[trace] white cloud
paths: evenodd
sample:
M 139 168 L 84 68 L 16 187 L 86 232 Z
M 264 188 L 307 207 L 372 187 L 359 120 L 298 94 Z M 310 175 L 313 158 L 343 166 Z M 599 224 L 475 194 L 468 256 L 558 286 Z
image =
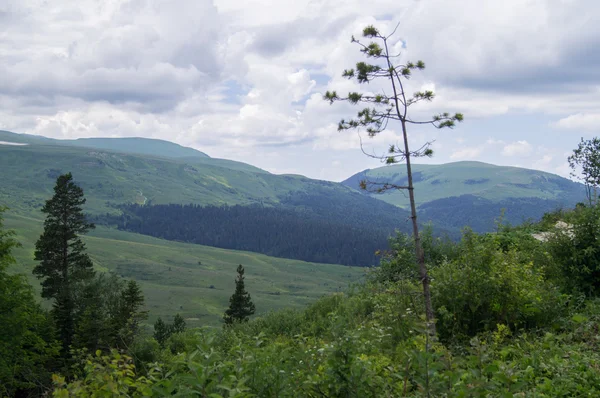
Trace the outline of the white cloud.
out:
M 600 132 L 600 113 L 577 113 L 561 119 L 554 123 L 553 124 L 554 127 L 565 129 L 595 132 Z
M 504 146 L 502 153 L 503 156 L 521 156 L 528 155 L 532 150 L 532 146 L 528 142 L 524 140 L 513 142 Z
M 485 147 L 481 146 L 479 147 L 467 147 L 454 151 L 450 156 L 450 160 L 472 160 L 478 157 L 482 152 Z

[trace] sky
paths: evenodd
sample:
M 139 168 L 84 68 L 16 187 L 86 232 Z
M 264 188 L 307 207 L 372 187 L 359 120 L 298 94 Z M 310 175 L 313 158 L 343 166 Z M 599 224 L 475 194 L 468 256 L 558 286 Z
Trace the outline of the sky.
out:
M 384 82 L 363 87 L 340 76 L 343 70 L 364 59 L 350 36 L 359 37 L 364 26 L 373 25 L 386 35 L 398 27 L 389 44 L 401 54 L 396 62 L 423 60 L 428 67 L 406 82 L 409 93 L 424 89 L 435 91 L 435 101 L 410 108 L 412 118 L 425 120 L 439 112 L 463 112 L 465 121 L 452 130 L 420 125 L 408 131 L 413 148 L 433 140 L 434 158 L 419 160 L 425 163 L 443 163 L 462 160 L 473 160 L 538 169 L 566 176 L 570 175 L 566 159 L 582 138 L 600 136 L 600 2 L 595 0 L 214 0 L 1 0 L 0 5 L 0 129 L 61 139 L 85 137 L 142 137 L 164 139 L 201 150 L 211 156 L 246 162 L 274 173 L 302 174 L 312 178 L 340 181 L 361 170 L 381 166 L 379 161 L 364 155 L 361 149 L 378 155 L 400 140 L 399 126 L 390 124 L 385 132 L 370 140 L 363 131 L 337 131 L 338 120 L 353 117 L 360 108 L 344 103 L 329 104 L 321 98 L 326 90 L 376 92 L 386 87 Z

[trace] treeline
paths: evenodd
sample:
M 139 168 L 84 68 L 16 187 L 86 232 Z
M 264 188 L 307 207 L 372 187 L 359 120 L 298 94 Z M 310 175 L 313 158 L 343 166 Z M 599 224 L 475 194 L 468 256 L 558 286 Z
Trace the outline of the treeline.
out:
M 475 231 L 481 233 L 496 230 L 496 220 L 502 213 L 504 208 L 503 220 L 513 225 L 517 225 L 534 220 L 538 220 L 546 213 L 552 212 L 572 203 L 562 203 L 558 200 L 537 198 L 515 198 L 502 200 L 498 202 L 468 194 L 434 200 L 419 206 L 419 215 L 433 220 L 442 225 L 458 228 L 467 225 Z
M 370 266 L 377 263 L 376 250 L 386 249 L 388 236 L 394 231 L 394 223 L 388 221 L 387 228 L 376 228 L 367 224 L 368 220 L 356 222 L 352 217 L 353 209 L 348 209 L 344 217 L 345 208 L 338 209 L 339 217 L 328 216 L 322 217 L 323 209 L 334 206 L 329 206 L 320 205 L 314 209 L 297 211 L 281 208 L 255 206 L 211 206 L 167 204 L 163 205 L 126 205 L 121 207 L 123 215 L 107 215 L 97 218 L 95 222 L 116 225 L 119 229 L 161 238 L 223 248 L 256 252 L 271 256 L 297 259 L 311 262 L 340 264 L 358 266 Z

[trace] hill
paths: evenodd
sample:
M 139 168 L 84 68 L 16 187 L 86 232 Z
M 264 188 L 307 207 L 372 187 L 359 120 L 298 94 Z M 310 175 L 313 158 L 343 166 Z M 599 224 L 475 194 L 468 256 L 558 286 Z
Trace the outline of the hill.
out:
M 133 137 L 121 138 L 81 138 L 73 140 L 58 140 L 40 136 L 24 134 L 18 134 L 0 130 L 0 141 L 15 143 L 42 145 L 65 146 L 93 148 L 116 152 L 149 155 L 172 158 L 205 158 L 209 157 L 205 153 L 164 140 Z
M 234 288 L 235 269 L 239 263 L 246 267 L 246 285 L 257 307 L 257 314 L 286 307 L 302 307 L 326 294 L 343 290 L 348 284 L 359 280 L 364 272 L 361 268 L 327 264 L 321 264 L 271 257 L 255 253 L 221 249 L 210 247 L 163 240 L 137 234 L 100 227 L 83 238 L 96 269 L 100 271 L 112 271 L 123 277 L 137 280 L 141 285 L 150 315 L 147 323 L 152 324 L 156 318 L 171 319 L 176 312 L 182 314 L 191 326 L 218 325 Z M 6 227 L 16 231 L 18 240 L 24 245 L 15 252 L 19 267 L 11 271 L 24 273 L 36 288 L 39 282 L 32 276 L 34 245 L 42 231 L 42 219 L 19 215 L 10 211 L 5 214 Z
M 506 209 L 505 219 L 512 223 L 519 223 L 530 218 L 537 219 L 547 212 L 563 207 L 571 207 L 585 199 L 585 193 L 582 185 L 556 175 L 540 171 L 514 167 L 500 166 L 479 162 L 467 161 L 436 165 L 413 164 L 415 192 L 419 212 L 423 216 L 449 228 L 459 228 L 468 225 L 479 231 L 489 231 L 494 227 L 494 219 L 500 215 L 502 208 Z M 356 174 L 341 183 L 358 190 L 360 181 L 365 179 L 371 182 L 388 182 L 398 185 L 406 185 L 407 181 L 405 165 L 400 164 L 362 171 Z M 408 197 L 401 191 L 389 191 L 382 194 L 366 194 L 401 208 L 409 207 Z

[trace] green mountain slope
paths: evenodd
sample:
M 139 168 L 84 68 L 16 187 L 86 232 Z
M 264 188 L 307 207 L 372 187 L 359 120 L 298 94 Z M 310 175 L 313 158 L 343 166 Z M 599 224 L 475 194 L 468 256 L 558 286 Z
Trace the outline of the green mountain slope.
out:
M 93 148 L 133 154 L 138 154 L 174 158 L 208 158 L 206 154 L 197 150 L 179 145 L 165 140 L 141 138 L 81 138 L 73 140 L 58 140 L 34 135 L 20 134 L 0 130 L 0 141 L 16 143 L 23 143 L 41 145 L 66 146 Z
M 211 247 L 167 241 L 136 234 L 99 227 L 83 238 L 96 268 L 100 271 L 112 271 L 126 278 L 136 279 L 142 286 L 150 315 L 149 323 L 153 323 L 158 316 L 169 319 L 176 313 L 181 313 L 191 326 L 215 325 L 219 323 L 234 288 L 235 269 L 240 262 L 246 269 L 246 285 L 257 307 L 257 314 L 285 307 L 301 307 L 325 294 L 342 290 L 349 284 L 360 279 L 364 271 L 360 268 L 326 264 L 317 264 L 271 257 L 254 253 L 220 249 Z M 12 271 L 24 273 L 37 289 L 38 281 L 32 276 L 34 244 L 42 231 L 42 213 L 35 214 L 31 217 L 19 215 L 11 211 L 5 213 L 7 227 L 16 230 L 18 239 L 24 246 L 15 251 L 19 266 Z
M 457 162 L 438 165 L 429 165 L 417 164 L 413 166 L 415 194 L 419 211 L 422 215 L 448 227 L 460 228 L 466 225 L 470 225 L 479 230 L 489 230 L 493 225 L 493 220 L 500 215 L 500 210 L 505 207 L 507 220 L 516 224 L 526 219 L 539 217 L 545 212 L 561 207 L 571 207 L 585 198 L 583 186 L 560 176 L 540 171 L 514 167 L 499 166 L 478 162 Z M 342 183 L 357 190 L 361 180 L 372 182 L 388 182 L 398 185 L 406 185 L 407 181 L 405 165 L 401 164 L 367 170 L 352 176 Z M 382 194 L 367 194 L 373 197 L 402 208 L 407 208 L 409 203 L 407 195 L 402 191 L 393 190 Z
M 279 205 L 286 203 L 295 208 L 311 208 L 310 199 L 325 201 L 358 210 L 387 212 L 396 211 L 394 207 L 364 197 L 354 190 L 337 183 L 309 179 L 301 176 L 275 175 L 236 165 L 229 167 L 221 161 L 214 162 L 209 158 L 203 161 L 191 162 L 184 160 L 114 152 L 87 148 L 30 144 L 25 146 L 0 145 L 0 202 L 25 212 L 40 208 L 45 200 L 51 196 L 56 177 L 62 173 L 72 171 L 76 181 L 84 190 L 88 199 L 88 210 L 92 215 L 115 211 L 114 205 L 129 203 L 140 203 L 165 204 L 170 203 L 212 205 L 245 205 L 250 204 Z

